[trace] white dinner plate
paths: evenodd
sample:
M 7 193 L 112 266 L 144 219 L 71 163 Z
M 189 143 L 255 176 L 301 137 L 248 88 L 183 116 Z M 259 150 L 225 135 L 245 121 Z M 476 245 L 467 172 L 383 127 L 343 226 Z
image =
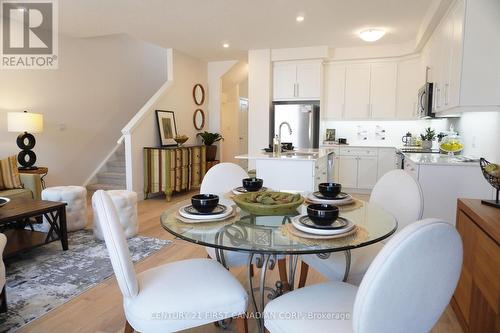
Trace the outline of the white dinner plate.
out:
M 308 227 L 302 224 L 299 220 L 303 215 L 299 215 L 291 218 L 292 225 L 297 229 L 303 232 L 310 234 L 327 236 L 338 235 L 344 234 L 350 232 L 356 225 L 350 220 L 344 217 L 348 223 L 345 228 L 337 229 L 320 229 Z
M 266 187 L 263 187 L 257 191 L 248 191 L 242 186 L 235 188 L 232 191 L 233 194 L 237 195 L 247 193 L 257 193 L 266 191 L 270 190 Z
M 192 214 L 187 211 L 186 212 L 186 208 L 191 206 L 192 205 L 188 205 L 181 207 L 178 212 L 183 217 L 188 219 L 197 220 L 214 220 L 221 219 L 230 215 L 233 211 L 233 207 L 231 206 L 226 206 L 226 210 L 224 212 L 217 214 L 203 214 L 205 215 Z
M 349 195 L 344 199 L 338 200 L 320 199 L 316 197 L 313 193 L 309 193 L 306 197 L 307 201 L 312 202 L 310 203 L 329 204 L 335 205 L 337 206 L 344 205 L 352 203 L 353 199 L 351 195 Z

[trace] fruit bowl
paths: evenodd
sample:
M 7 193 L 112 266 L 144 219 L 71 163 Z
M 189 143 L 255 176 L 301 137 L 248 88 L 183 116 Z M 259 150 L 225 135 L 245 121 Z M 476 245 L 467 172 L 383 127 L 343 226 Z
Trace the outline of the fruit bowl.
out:
M 297 213 L 297 208 L 302 204 L 304 200 L 300 194 L 296 194 L 281 192 L 264 191 L 266 192 L 254 192 L 237 195 L 233 199 L 237 206 L 245 211 L 255 215 L 292 215 Z
M 441 152 L 448 153 L 446 154 L 453 155 L 458 154 L 463 150 L 464 146 L 462 140 L 459 136 L 455 135 L 451 135 L 444 138 L 443 139 L 439 147 Z
M 190 138 L 185 135 L 178 135 L 174 137 L 174 140 L 177 142 L 178 146 L 181 146 Z

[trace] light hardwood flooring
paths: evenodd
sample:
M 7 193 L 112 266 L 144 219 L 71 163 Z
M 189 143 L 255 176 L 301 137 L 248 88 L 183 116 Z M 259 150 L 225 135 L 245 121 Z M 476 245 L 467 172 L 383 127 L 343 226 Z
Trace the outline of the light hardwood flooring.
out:
M 34 332 L 39 333 L 112 333 L 123 332 L 125 320 L 122 305 L 122 297 L 114 277 L 106 280 L 63 305 L 53 310 L 42 317 L 32 322 L 18 331 L 20 333 Z M 139 222 L 139 234 L 146 236 L 172 240 L 172 244 L 135 265 L 136 271 L 140 272 L 155 266 L 166 263 L 189 258 L 203 258 L 207 256 L 203 247 L 188 243 L 180 240 L 176 240 L 160 226 L 159 217 L 162 212 L 171 205 L 181 200 L 188 199 L 193 193 L 187 193 L 182 195 L 175 196 L 171 203 L 167 203 L 161 198 L 151 199 L 139 202 L 138 206 Z M 462 332 L 452 308 L 449 306 L 431 333 L 460 333 Z M 185 331 L 195 333 L 204 332 L 217 333 L 234 331 L 233 324 L 228 331 L 216 327 L 212 324 Z M 246 286 L 246 268 L 233 268 L 232 273 Z M 310 268 L 308 277 L 307 284 L 314 284 L 324 280 L 321 276 Z M 274 284 L 278 277 L 277 268 L 271 272 L 267 281 Z M 255 321 L 249 320 L 249 332 L 256 332 Z M 89 228 L 91 228 L 92 214 L 89 204 Z M 415 313 L 415 320 L 418 320 L 418 313 Z

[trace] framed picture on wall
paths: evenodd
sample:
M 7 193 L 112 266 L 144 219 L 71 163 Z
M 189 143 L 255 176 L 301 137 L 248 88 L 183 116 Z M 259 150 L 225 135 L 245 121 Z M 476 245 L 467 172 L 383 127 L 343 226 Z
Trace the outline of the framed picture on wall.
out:
M 161 146 L 176 146 L 177 144 L 174 139 L 177 135 L 177 130 L 176 126 L 175 115 L 173 111 L 156 110 L 157 122 L 158 129 Z

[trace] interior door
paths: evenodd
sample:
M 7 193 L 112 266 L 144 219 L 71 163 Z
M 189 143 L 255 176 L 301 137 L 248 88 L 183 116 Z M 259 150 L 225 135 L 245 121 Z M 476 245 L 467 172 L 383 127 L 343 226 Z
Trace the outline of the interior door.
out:
M 372 189 L 377 181 L 378 171 L 378 158 L 375 156 L 362 156 L 358 158 L 358 170 L 357 181 L 359 189 Z
M 397 63 L 379 63 L 371 65 L 370 88 L 370 104 L 371 118 L 376 119 L 394 119 L 396 115 L 396 93 L 397 71 Z
M 357 157 L 353 156 L 340 156 L 338 162 L 338 178 L 340 182 L 344 188 L 357 188 L 357 174 L 358 164 Z
M 370 78 L 370 64 L 357 64 L 355 65 L 350 65 L 346 67 L 345 108 L 345 118 L 350 119 L 365 119 L 369 118 Z
M 238 150 L 239 155 L 248 154 L 248 98 L 240 98 L 239 107 L 239 152 Z M 247 170 L 248 166 L 248 159 L 238 159 L 238 164 L 246 170 Z

